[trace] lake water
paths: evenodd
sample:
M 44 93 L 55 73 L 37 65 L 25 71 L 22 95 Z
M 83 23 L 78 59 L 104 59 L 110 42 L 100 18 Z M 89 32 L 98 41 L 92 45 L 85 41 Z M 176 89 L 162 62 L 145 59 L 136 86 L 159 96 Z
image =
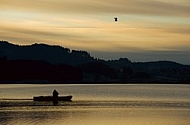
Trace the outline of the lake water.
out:
M 42 84 L 38 85 L 30 84 L 12 84 L 0 84 L 0 124 L 3 125 L 190 125 L 190 86 L 177 84 L 178 85 L 164 84 L 159 85 L 153 84 L 150 85 L 146 84 L 140 85 L 132 84 L 102 84 L 95 85 L 81 84 L 60 84 L 56 85 L 52 84 Z M 55 88 L 61 95 L 73 95 L 72 102 L 59 102 L 57 106 L 53 106 L 53 102 L 36 102 L 32 100 L 33 96 L 46 95 L 51 95 Z

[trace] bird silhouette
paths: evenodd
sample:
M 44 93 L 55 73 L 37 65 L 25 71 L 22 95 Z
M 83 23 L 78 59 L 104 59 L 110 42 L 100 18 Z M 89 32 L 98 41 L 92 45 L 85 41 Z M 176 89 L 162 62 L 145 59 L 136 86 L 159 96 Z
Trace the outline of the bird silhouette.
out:
M 116 17 L 114 17 L 115 22 L 119 21 L 118 20 L 118 18 Z

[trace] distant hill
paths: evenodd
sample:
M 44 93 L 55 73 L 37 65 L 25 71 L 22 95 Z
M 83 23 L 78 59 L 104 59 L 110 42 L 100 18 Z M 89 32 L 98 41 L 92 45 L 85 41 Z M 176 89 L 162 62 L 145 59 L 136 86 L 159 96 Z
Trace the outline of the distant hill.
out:
M 24 46 L 15 45 L 10 43 L 6 41 L 0 41 L 0 82 L 5 81 L 13 82 L 15 81 L 40 81 L 38 80 L 47 81 L 72 82 L 72 81 L 85 83 L 89 82 L 90 83 L 96 82 L 95 83 L 190 83 L 190 65 L 183 65 L 175 62 L 167 61 L 141 62 L 132 62 L 126 58 L 120 58 L 117 60 L 111 60 L 107 61 L 93 58 L 88 52 L 84 51 L 71 50 L 60 46 L 54 46 L 43 44 L 36 44 Z
M 52 46 L 44 44 L 34 44 L 26 46 L 21 46 L 12 44 L 5 41 L 1 41 L 0 44 L 0 57 L 5 57 L 9 60 L 21 60 L 19 59 L 26 60 L 41 60 L 46 61 L 52 64 L 64 64 L 73 65 L 77 65 L 89 62 L 92 62 L 97 61 L 92 57 L 90 55 L 90 54 L 84 51 L 79 51 L 73 50 L 71 51 L 70 49 L 61 47 L 62 46 Z

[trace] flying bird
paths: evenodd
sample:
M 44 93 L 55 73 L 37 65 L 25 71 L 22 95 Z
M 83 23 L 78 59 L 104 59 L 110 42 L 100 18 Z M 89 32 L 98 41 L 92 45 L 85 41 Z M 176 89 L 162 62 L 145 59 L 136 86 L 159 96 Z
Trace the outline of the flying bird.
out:
M 114 17 L 115 22 L 119 21 L 118 20 L 118 18 L 116 17 Z

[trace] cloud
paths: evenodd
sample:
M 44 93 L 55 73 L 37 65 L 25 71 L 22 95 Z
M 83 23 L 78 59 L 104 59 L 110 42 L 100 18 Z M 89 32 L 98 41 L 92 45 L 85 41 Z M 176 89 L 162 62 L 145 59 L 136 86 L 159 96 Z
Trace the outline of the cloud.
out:
M 0 0 L 0 17 L 2 17 L 0 21 L 0 38 L 18 44 L 31 44 L 35 42 L 41 42 L 56 45 L 60 45 L 68 48 L 98 52 L 118 53 L 143 52 L 148 51 L 147 53 L 154 51 L 162 51 L 189 50 L 190 44 L 189 42 L 190 38 L 190 2 L 187 0 L 132 0 Z M 119 22 L 115 23 L 112 16 L 119 16 Z
M 1 0 L 1 4 L 0 7 L 2 8 L 17 9 L 29 11 L 45 12 L 50 13 L 68 13 L 73 14 L 71 13 L 78 14 L 103 14 L 107 13 L 114 14 L 119 14 L 117 13 L 124 14 L 155 15 L 162 15 L 183 16 L 190 16 L 190 3 L 186 4 L 181 4 L 169 2 L 164 2 L 160 0 L 155 1 L 151 0 L 116 0 L 118 1 L 112 0 L 82 0 L 31 0 Z
M 0 33 L 0 38 L 6 40 L 12 40 L 13 42 L 17 42 L 17 44 L 25 44 L 40 43 L 56 44 L 60 45 L 64 40 L 64 42 L 73 41 L 77 39 L 80 39 L 84 37 L 83 35 L 71 32 L 70 32 L 56 28 L 57 27 L 45 27 L 37 25 L 30 25 L 22 23 L 21 24 L 17 23 L 11 23 L 1 22 L 0 20 L 0 28 L 1 26 Z

